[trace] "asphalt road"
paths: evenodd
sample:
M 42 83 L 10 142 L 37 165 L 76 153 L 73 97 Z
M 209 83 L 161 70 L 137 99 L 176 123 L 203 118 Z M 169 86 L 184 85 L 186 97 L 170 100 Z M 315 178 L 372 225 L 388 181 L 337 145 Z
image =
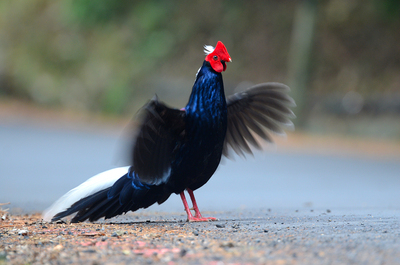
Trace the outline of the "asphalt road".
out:
M 193 265 L 202 264 L 280 264 L 400 264 L 400 243 L 399 212 L 391 210 L 367 210 L 357 209 L 335 210 L 307 210 L 259 209 L 254 211 L 239 210 L 220 212 L 205 212 L 218 217 L 219 221 L 196 223 L 183 222 L 184 213 L 158 212 L 149 211 L 140 213 L 131 213 L 106 222 L 73 224 L 65 223 L 43 223 L 39 216 L 14 216 L 0 223 L 0 264 L 52 264 L 56 261 L 60 264 L 187 264 Z
M 400 264 L 400 212 L 396 210 L 387 210 L 352 208 L 331 210 L 327 209 L 302 209 L 298 210 L 277 208 L 276 209 L 240 210 L 209 213 L 218 217 L 219 221 L 204 223 L 180 223 L 181 216 L 157 213 L 147 215 L 133 214 L 119 218 L 114 222 L 133 226 L 137 230 L 148 230 L 158 231 L 165 229 L 169 231 L 176 229 L 182 232 L 182 239 L 177 239 L 167 233 L 157 235 L 151 240 L 155 244 L 165 245 L 171 242 L 173 247 L 186 249 L 189 256 L 174 260 L 179 263 L 186 264 L 217 264 L 221 261 L 225 264 Z M 135 256 L 132 260 L 141 263 L 148 263 L 155 259 Z M 114 256 L 108 260 L 117 263 Z
M 215 174 L 208 183 L 195 193 L 201 209 L 214 211 L 242 209 L 275 208 L 363 208 L 400 209 L 400 158 L 396 157 L 381 159 L 372 157 L 344 156 L 339 154 L 323 155 L 310 153 L 292 152 L 287 149 L 280 151 L 278 145 L 276 150 L 257 153 L 254 158 L 250 156 L 246 160 L 236 156 L 235 161 L 225 159 Z M 111 130 L 98 127 L 68 128 L 60 126 L 45 126 L 30 122 L 2 122 L 0 126 L 0 202 L 10 202 L 12 207 L 18 207 L 25 211 L 42 210 L 70 189 L 78 185 L 95 174 L 122 165 L 120 127 Z M 179 211 L 183 208 L 179 196 L 172 196 L 165 204 L 152 206 L 149 210 L 162 211 Z
M 122 240 L 131 247 L 138 240 L 157 245 L 180 249 L 181 257 L 162 255 L 133 255 L 119 250 L 105 254 L 96 248 L 85 250 L 79 255 L 80 259 L 99 254 L 108 264 L 131 264 L 132 261 L 166 263 L 172 260 L 189 264 L 228 262 L 282 264 L 400 264 L 400 161 L 398 157 L 382 157 L 333 154 L 292 151 L 288 149 L 280 150 L 278 146 L 276 151 L 267 151 L 245 159 L 225 160 L 211 180 L 195 194 L 203 214 L 218 217 L 218 222 L 187 224 L 179 196 L 171 196 L 166 203 L 120 217 L 112 222 L 123 222 L 117 229 L 125 229 L 130 232 Z M 41 211 L 66 192 L 93 175 L 121 164 L 118 160 L 121 154 L 119 128 L 113 129 L 98 127 L 73 128 L 62 126 L 13 121 L 0 123 L 0 202 L 10 202 L 12 208 L 20 208 L 21 212 Z M 174 234 L 138 233 L 139 229 L 178 231 Z M 77 250 L 71 249 L 71 256 L 67 250 L 64 258 L 67 264 Z M 130 236 L 131 229 L 135 229 L 136 237 Z M 17 256 L 9 256 L 17 260 Z

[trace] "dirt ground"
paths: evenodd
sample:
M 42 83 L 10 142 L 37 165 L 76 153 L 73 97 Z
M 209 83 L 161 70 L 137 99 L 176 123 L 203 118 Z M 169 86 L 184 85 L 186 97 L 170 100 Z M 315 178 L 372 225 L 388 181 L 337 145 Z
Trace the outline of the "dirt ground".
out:
M 218 217 L 218 221 L 198 223 L 186 223 L 184 214 L 159 213 L 155 212 L 130 213 L 119 218 L 101 222 L 72 224 L 68 222 L 47 223 L 42 221 L 39 214 L 20 216 L 11 216 L 4 212 L 0 227 L 0 264 L 400 264 L 400 246 L 399 211 L 393 210 L 378 211 L 374 210 L 335 210 L 325 209 L 317 210 L 309 209 L 277 210 L 266 209 L 262 210 L 206 213 Z
M 185 213 L 139 211 L 114 219 L 92 223 L 69 224 L 69 222 L 47 223 L 42 221 L 40 214 L 20 215 L 11 215 L 5 209 L 8 205 L 0 205 L 0 265 L 7 264 L 380 264 L 400 264 L 400 210 L 384 208 L 378 209 L 314 209 L 305 206 L 299 209 L 281 209 L 283 208 L 237 210 L 228 212 L 203 212 L 204 215 L 218 217 L 218 221 L 202 223 L 187 223 Z M 277 139 L 278 152 L 289 152 L 328 154 L 338 153 L 350 156 L 360 156 L 396 159 L 400 157 L 400 142 L 382 140 L 324 137 L 297 133 L 287 135 L 290 140 Z M 43 121 L 44 126 L 54 123 L 56 127 L 69 126 L 96 120 L 90 123 L 93 127 L 108 131 L 110 121 L 85 116 L 80 120 L 75 119 L 78 115 L 63 112 L 56 114 L 43 110 L 37 110 L 16 104 L 8 105 L 0 104 L 0 118 L 4 121 L 19 121 L 23 123 L 32 120 Z M 111 120 L 120 128 L 127 124 L 125 120 Z M 109 134 L 117 134 L 121 130 L 111 129 Z

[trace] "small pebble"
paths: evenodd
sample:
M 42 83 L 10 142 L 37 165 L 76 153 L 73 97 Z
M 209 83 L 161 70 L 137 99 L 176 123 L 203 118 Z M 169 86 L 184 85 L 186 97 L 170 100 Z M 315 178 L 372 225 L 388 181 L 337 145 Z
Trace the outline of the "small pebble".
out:
M 87 253 L 96 253 L 96 250 L 92 249 L 85 249 L 87 250 L 83 250 L 82 252 Z
M 186 255 L 187 251 L 186 249 L 181 249 L 180 254 L 181 257 L 184 257 Z
M 216 227 L 219 228 L 225 228 L 225 225 L 221 224 L 216 224 Z
M 124 233 L 125 235 L 125 232 L 120 230 L 116 230 L 118 231 L 113 232 L 111 236 L 114 237 L 118 237 L 123 235 Z
M 29 232 L 28 230 L 19 230 L 18 233 L 18 235 L 25 236 L 27 236 Z
M 220 247 L 226 248 L 230 248 L 234 247 L 234 244 L 231 242 L 224 242 L 220 244 Z

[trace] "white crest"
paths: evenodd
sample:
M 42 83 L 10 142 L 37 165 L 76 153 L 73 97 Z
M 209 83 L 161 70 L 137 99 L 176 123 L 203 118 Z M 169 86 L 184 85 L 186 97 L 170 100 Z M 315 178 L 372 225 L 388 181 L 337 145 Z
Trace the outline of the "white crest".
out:
M 213 46 L 209 45 L 204 45 L 204 51 L 206 55 L 207 55 L 213 52 L 215 48 Z

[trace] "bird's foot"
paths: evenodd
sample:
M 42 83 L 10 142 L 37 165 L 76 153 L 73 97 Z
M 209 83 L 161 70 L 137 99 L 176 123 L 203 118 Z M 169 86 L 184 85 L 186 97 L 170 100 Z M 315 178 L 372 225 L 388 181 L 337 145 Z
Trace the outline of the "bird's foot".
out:
M 217 219 L 218 218 L 210 217 L 202 217 L 202 216 L 198 208 L 196 201 L 194 197 L 193 191 L 189 189 L 187 189 L 192 201 L 193 205 L 192 209 L 191 207 L 190 209 L 185 198 L 184 192 L 181 192 L 180 195 L 185 208 L 185 210 L 187 214 L 187 221 L 190 222 L 199 222 L 216 221 Z M 194 217 L 191 211 L 192 210 L 196 211 Z
M 212 217 L 204 217 L 188 216 L 188 220 L 186 221 L 191 222 L 202 222 L 215 221 L 219 219 Z

